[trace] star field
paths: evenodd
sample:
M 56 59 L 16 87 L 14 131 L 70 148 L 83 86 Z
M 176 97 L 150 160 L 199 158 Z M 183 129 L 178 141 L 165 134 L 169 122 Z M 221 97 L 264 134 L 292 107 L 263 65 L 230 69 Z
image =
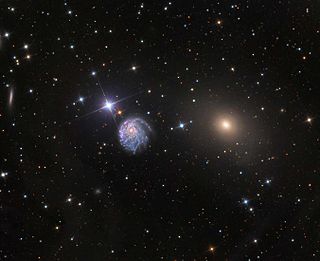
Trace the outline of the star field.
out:
M 0 1 L 0 217 L 0 260 L 88 261 L 113 260 L 170 260 L 185 261 L 198 260 L 320 260 L 319 243 L 319 118 L 319 85 L 320 3 L 312 0 L 304 1 L 148 1 L 37 1 Z

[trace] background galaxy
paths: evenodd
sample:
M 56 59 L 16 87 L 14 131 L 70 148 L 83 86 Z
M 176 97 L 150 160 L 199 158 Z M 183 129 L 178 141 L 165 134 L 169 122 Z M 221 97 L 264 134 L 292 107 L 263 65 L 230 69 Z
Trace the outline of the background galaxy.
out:
M 320 2 L 315 0 L 295 1 L 243 1 L 239 0 L 223 1 L 192 0 L 179 1 L 29 0 L 0 2 L 0 260 L 36 261 L 169 260 L 187 261 L 218 260 L 320 260 L 319 163 Z M 135 114 L 152 127 L 152 136 L 141 153 L 128 153 L 119 139 L 120 124 L 130 119 Z

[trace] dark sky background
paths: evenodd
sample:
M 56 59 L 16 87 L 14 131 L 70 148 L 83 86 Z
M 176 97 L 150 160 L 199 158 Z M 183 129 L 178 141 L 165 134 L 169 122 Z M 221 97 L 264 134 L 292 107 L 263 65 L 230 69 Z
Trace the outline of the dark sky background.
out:
M 0 260 L 88 261 L 115 260 L 123 261 L 150 260 L 193 261 L 214 260 L 320 260 L 319 135 L 320 1 L 264 1 L 260 0 L 194 1 L 96 1 L 24 0 L 0 2 Z M 118 140 L 119 124 L 131 118 L 143 119 L 152 130 L 148 135 L 148 144 L 136 154 L 128 153 Z M 113 102 L 112 110 L 103 107 L 106 100 Z

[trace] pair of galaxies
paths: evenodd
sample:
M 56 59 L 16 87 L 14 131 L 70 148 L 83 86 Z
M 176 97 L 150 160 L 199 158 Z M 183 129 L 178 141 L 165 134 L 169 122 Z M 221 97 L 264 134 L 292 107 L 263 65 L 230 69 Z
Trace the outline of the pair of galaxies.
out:
M 152 132 L 152 128 L 146 120 L 141 117 L 137 116 L 133 116 L 129 117 L 126 117 L 120 124 L 118 128 L 118 136 L 119 142 L 122 148 L 127 152 L 134 155 L 145 150 L 148 147 Z M 125 98 L 112 103 L 109 99 L 106 99 L 104 105 L 100 108 L 81 117 L 83 117 L 92 114 L 96 112 L 104 109 L 108 110 L 111 114 L 116 125 L 117 125 L 115 114 L 119 115 L 123 114 L 121 110 L 117 110 L 115 105 L 121 101 L 128 98 Z M 226 118 L 222 118 L 217 122 L 218 130 L 224 132 L 231 133 L 235 130 L 233 121 Z M 180 122 L 176 128 L 185 129 L 188 124 L 192 124 L 192 120 L 188 123 L 184 123 Z M 85 98 L 79 97 L 79 102 L 83 103 Z M 175 128 L 171 128 L 172 131 Z

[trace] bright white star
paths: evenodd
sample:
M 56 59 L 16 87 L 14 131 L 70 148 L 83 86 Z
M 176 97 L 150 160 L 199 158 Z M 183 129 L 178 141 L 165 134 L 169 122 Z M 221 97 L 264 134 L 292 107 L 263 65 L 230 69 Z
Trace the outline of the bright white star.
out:
M 105 104 L 105 108 L 106 108 L 111 111 L 113 106 L 113 103 L 112 103 L 107 100 Z

